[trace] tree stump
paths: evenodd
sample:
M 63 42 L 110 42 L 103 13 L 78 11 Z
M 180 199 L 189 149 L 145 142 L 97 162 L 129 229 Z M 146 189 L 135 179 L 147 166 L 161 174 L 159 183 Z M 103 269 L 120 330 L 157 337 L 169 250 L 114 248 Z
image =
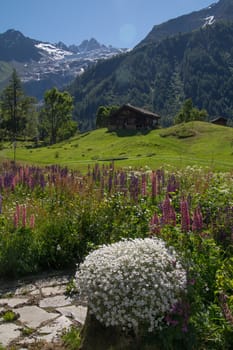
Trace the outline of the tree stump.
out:
M 137 350 L 138 348 L 136 344 L 136 338 L 132 335 L 124 334 L 118 327 L 114 326 L 106 327 L 103 325 L 88 311 L 85 324 L 82 330 L 81 337 L 82 335 L 82 341 L 80 349 L 81 350 Z

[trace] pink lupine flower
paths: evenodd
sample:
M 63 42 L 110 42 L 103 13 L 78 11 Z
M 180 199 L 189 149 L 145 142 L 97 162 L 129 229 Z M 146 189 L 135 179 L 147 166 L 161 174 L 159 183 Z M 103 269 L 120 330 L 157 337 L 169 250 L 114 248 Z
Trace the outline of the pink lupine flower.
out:
M 30 217 L 30 227 L 32 230 L 35 226 L 35 216 L 33 213 Z
M 16 184 L 16 177 L 15 175 L 12 179 L 12 182 L 11 187 L 12 191 L 14 191 Z
M 142 196 L 146 196 L 146 175 L 144 174 L 142 174 L 142 178 L 141 189 Z
M 168 195 L 169 194 L 167 194 L 165 199 L 162 204 L 162 221 L 164 225 L 171 225 L 175 226 L 176 224 L 176 214 L 174 209 L 171 203 L 171 201 Z
M 26 207 L 25 204 L 22 208 L 22 227 L 26 227 Z
M 17 228 L 19 224 L 19 218 L 17 212 L 17 210 L 14 214 L 14 220 L 13 218 L 14 227 Z
M 18 219 L 19 220 L 21 213 L 21 207 L 18 203 L 16 206 L 16 212 Z
M 190 230 L 190 217 L 188 204 L 187 200 L 183 198 L 181 201 L 180 205 L 181 211 L 181 227 L 182 231 L 187 232 Z

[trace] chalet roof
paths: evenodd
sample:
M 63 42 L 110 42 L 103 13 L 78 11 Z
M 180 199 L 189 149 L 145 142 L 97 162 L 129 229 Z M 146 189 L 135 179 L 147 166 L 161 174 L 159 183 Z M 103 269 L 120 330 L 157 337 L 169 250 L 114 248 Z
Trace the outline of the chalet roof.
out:
M 135 112 L 145 116 L 157 119 L 161 118 L 160 117 L 159 115 L 147 110 L 142 108 L 136 107 L 130 104 L 124 104 L 117 110 L 112 114 L 115 115 L 116 115 L 120 113 L 124 110 L 127 110 Z
M 224 117 L 220 116 L 221 117 L 216 117 L 216 118 L 211 120 L 210 122 L 212 123 L 216 122 L 221 121 L 227 122 L 228 119 Z

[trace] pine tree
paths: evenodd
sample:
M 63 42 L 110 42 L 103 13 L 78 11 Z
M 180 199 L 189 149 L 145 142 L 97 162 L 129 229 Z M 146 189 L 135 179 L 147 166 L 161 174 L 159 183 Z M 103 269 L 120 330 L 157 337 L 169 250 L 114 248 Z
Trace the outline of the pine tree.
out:
M 11 138 L 12 140 L 16 141 L 17 137 L 24 135 L 25 137 L 25 131 L 29 116 L 31 117 L 35 112 L 35 99 L 32 98 L 25 95 L 22 86 L 21 81 L 15 69 L 14 69 L 10 80 L 8 86 L 4 89 L 2 93 L 0 102 L 1 106 L 1 128 L 5 129 L 5 134 Z
M 25 130 L 28 130 L 28 122 L 34 123 L 34 119 L 33 121 L 31 117 L 36 115 L 35 110 L 35 99 L 27 96 L 25 94 L 22 87 L 21 81 L 15 69 L 14 69 L 10 80 L 8 85 L 3 91 L 1 95 L 0 104 L 0 129 L 2 129 L 4 137 L 8 137 L 12 140 L 14 149 L 14 162 L 16 157 L 16 141 L 19 136 L 33 136 L 31 135 L 25 135 Z

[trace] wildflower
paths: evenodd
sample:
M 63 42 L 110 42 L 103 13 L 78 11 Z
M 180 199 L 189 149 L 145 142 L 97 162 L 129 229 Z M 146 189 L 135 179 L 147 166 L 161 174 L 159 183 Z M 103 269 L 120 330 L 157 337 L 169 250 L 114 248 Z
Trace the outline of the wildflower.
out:
M 150 227 L 150 232 L 154 234 L 159 234 L 160 232 L 160 223 L 159 218 L 157 214 L 158 213 L 154 213 L 154 214 L 150 222 L 149 229 Z
M 163 320 L 166 315 L 179 300 L 182 292 L 186 290 L 186 273 L 181 264 L 175 251 L 171 248 L 167 248 L 164 241 L 156 238 L 148 238 L 144 239 L 126 240 L 109 245 L 105 245 L 89 254 L 79 268 L 76 274 L 76 283 L 78 291 L 81 295 L 88 299 L 88 304 L 90 312 L 102 323 L 106 326 L 118 326 L 124 329 L 137 328 L 141 324 L 147 325 L 149 331 L 163 327 Z M 175 260 L 176 262 L 175 266 L 171 263 Z
M 167 186 L 167 190 L 168 194 L 170 192 L 175 192 L 179 187 L 179 183 L 178 183 L 174 174 L 173 174 L 169 177 Z
M 181 227 L 182 231 L 187 232 L 190 230 L 190 220 L 189 209 L 187 200 L 184 199 L 184 197 L 181 201 L 180 205 L 181 209 Z
M 22 210 L 22 227 L 26 227 L 26 207 L 27 206 L 23 205 Z
M 176 224 L 176 214 L 174 209 L 172 205 L 171 206 L 171 201 L 168 194 L 167 194 L 165 199 L 162 204 L 162 221 L 164 225 L 170 225 L 175 226 Z
M 146 175 L 144 174 L 142 174 L 142 177 L 141 182 L 142 180 L 141 185 L 141 190 L 142 196 L 146 196 Z
M 30 217 L 30 227 L 32 230 L 35 226 L 35 216 L 33 213 Z
M 201 231 L 203 227 L 203 221 L 202 214 L 199 207 L 197 207 L 194 211 L 193 217 L 192 228 L 193 231 Z
M 152 198 L 155 198 L 157 194 L 157 187 L 156 172 L 154 171 L 152 171 L 151 184 L 152 182 Z

